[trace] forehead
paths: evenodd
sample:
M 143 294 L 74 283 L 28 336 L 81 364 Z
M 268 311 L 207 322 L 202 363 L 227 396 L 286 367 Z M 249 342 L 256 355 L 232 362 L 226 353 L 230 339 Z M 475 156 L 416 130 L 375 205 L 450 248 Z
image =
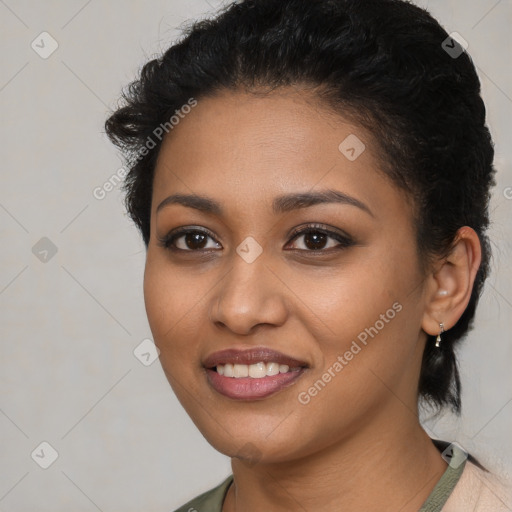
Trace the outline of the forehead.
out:
M 215 196 L 220 202 L 241 206 L 259 206 L 270 201 L 272 197 L 293 191 L 301 192 L 318 188 L 335 188 L 371 204 L 377 204 L 399 193 L 381 171 L 373 139 L 367 131 L 326 108 L 309 92 L 283 88 L 264 95 L 260 95 L 239 91 L 224 91 L 214 96 L 199 99 L 196 107 L 186 114 L 164 139 L 157 162 L 154 181 L 152 206 L 154 212 L 159 202 L 172 193 L 198 193 Z

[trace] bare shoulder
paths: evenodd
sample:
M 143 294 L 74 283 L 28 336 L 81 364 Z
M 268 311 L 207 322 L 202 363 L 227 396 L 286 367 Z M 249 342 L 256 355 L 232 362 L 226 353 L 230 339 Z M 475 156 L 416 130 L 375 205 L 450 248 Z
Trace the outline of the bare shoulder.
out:
M 469 510 L 476 512 L 512 512 L 512 482 L 505 478 L 483 470 L 468 460 L 462 474 L 450 497 L 443 508 L 443 512 L 466 512 Z

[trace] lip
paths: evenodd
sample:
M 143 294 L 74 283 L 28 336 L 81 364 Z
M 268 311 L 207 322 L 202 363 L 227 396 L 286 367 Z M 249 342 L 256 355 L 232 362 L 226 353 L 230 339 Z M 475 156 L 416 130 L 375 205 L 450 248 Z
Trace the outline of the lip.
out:
M 248 365 L 263 362 L 267 363 L 274 362 L 284 365 L 287 365 L 291 368 L 306 367 L 310 366 L 305 362 L 271 349 L 264 347 L 258 347 L 254 348 L 241 350 L 235 349 L 228 349 L 216 352 L 206 357 L 202 365 L 207 369 L 211 369 L 222 364 L 244 364 Z
M 231 399 L 248 401 L 264 399 L 294 384 L 309 367 L 307 363 L 277 351 L 264 347 L 255 347 L 257 348 L 239 350 L 235 349 L 229 349 L 216 352 L 208 356 L 202 364 L 205 368 L 208 381 L 215 391 Z M 214 367 L 223 364 L 240 364 L 251 365 L 260 362 L 272 362 L 289 366 L 290 372 L 258 378 L 245 377 L 241 378 L 227 377 L 218 374 Z
M 301 368 L 296 370 L 280 374 L 258 378 L 245 377 L 241 378 L 227 377 L 219 375 L 215 370 L 211 369 L 206 370 L 208 382 L 217 392 L 229 398 L 237 400 L 260 400 L 268 397 L 294 384 L 306 370 L 306 368 Z

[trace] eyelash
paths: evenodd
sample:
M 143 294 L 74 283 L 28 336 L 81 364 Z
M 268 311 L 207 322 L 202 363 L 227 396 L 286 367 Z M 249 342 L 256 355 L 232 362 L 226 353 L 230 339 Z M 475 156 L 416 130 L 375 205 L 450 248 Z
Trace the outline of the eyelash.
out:
M 335 231 L 330 230 L 319 224 L 312 224 L 305 227 L 296 229 L 292 232 L 290 243 L 301 236 L 313 233 L 320 233 L 334 239 L 339 242 L 338 246 L 327 249 L 310 250 L 306 249 L 293 249 L 294 251 L 323 254 L 338 250 L 342 250 L 354 245 L 354 241 L 348 236 Z M 186 234 L 201 234 L 209 236 L 213 240 L 215 240 L 213 233 L 205 228 L 184 228 L 168 234 L 158 239 L 159 245 L 169 251 L 186 253 L 211 252 L 212 249 L 180 249 L 171 245 L 177 240 Z M 215 251 L 218 249 L 213 249 Z

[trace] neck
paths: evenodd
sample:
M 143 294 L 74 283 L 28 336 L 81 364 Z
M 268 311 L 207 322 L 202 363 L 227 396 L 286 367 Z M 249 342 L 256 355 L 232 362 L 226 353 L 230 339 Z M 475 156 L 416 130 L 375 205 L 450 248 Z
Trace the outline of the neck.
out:
M 248 512 L 266 510 L 277 512 L 293 510 L 320 510 L 324 512 L 339 511 L 342 503 L 344 512 L 370 510 L 412 512 L 420 508 L 447 467 L 440 454 L 409 409 L 402 406 L 401 417 L 391 414 L 386 415 L 392 421 L 374 422 L 347 438 L 305 457 L 284 463 L 260 463 L 252 466 L 243 460 L 232 459 L 234 482 L 228 491 L 222 512 Z

